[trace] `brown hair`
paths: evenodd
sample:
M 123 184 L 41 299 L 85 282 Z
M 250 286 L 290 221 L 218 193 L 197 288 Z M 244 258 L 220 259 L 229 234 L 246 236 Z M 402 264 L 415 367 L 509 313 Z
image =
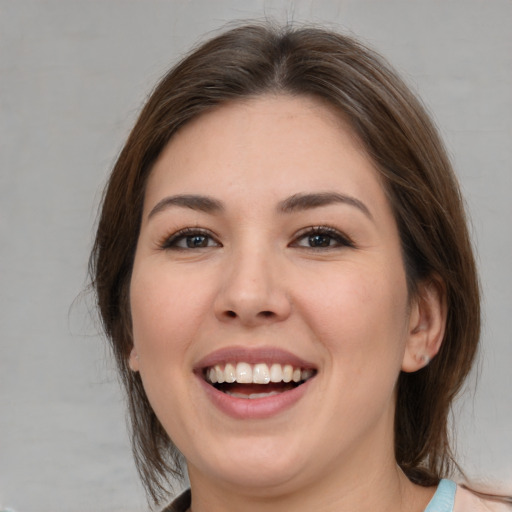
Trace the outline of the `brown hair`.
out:
M 382 58 L 351 38 L 318 28 L 276 28 L 265 25 L 250 25 L 233 29 L 201 45 L 167 74 L 157 86 L 144 107 L 116 163 L 105 191 L 96 239 L 90 261 L 90 271 L 105 331 L 111 342 L 128 399 L 132 431 L 132 443 L 137 466 L 148 493 L 156 503 L 166 495 L 169 475 L 180 475 L 179 454 L 151 409 L 139 375 L 130 371 L 127 362 L 132 343 L 128 291 L 141 218 L 145 186 L 153 164 L 174 133 L 187 122 L 216 105 L 265 93 L 280 93 L 320 98 L 338 112 L 352 127 L 381 174 L 399 228 L 409 289 L 414 295 L 417 283 L 435 276 L 445 283 L 448 312 L 445 336 L 440 352 L 426 368 L 414 373 L 401 373 L 398 380 L 395 425 L 395 453 L 398 464 L 412 481 L 422 485 L 432 485 L 452 471 L 454 463 L 449 444 L 447 421 L 452 401 L 470 370 L 478 344 L 480 326 L 479 287 L 459 188 L 444 148 L 435 128 L 421 104 Z

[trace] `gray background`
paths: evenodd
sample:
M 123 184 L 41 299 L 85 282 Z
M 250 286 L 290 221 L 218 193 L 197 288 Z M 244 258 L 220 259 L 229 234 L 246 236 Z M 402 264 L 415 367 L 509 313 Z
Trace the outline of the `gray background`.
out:
M 87 262 L 102 185 L 145 96 L 167 67 L 203 36 L 233 19 L 269 16 L 279 20 L 309 20 L 354 33 L 388 57 L 434 113 L 459 174 L 470 211 L 485 297 L 484 334 L 477 391 L 472 383 L 465 399 L 457 404 L 458 449 L 461 462 L 471 477 L 491 481 L 512 493 L 512 371 L 512 198 L 512 0 L 388 0 L 262 1 L 0 0 L 0 330 L 0 505 L 13 507 L 17 512 L 145 511 L 145 500 L 132 463 L 125 427 L 123 402 L 106 346 L 89 314 L 92 300 L 84 293 Z

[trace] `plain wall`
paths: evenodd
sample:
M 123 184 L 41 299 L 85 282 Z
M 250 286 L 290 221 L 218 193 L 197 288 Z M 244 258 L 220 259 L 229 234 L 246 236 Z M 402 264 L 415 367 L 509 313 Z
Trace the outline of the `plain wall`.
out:
M 459 457 L 469 476 L 495 482 L 512 492 L 512 198 L 512 2 L 508 0 L 320 0 L 316 1 L 52 0 L 0 0 L 0 327 L 0 504 L 21 512 L 140 512 L 147 508 L 129 451 L 123 401 L 106 345 L 89 313 L 91 299 L 81 293 L 86 283 L 86 266 L 93 235 L 96 211 L 105 179 L 145 97 L 161 74 L 194 43 L 234 19 L 272 17 L 278 20 L 310 21 L 355 34 L 389 58 L 431 109 L 449 148 L 467 200 L 484 291 L 484 330 L 477 392 L 472 384 L 466 398 L 458 403 L 456 417 Z

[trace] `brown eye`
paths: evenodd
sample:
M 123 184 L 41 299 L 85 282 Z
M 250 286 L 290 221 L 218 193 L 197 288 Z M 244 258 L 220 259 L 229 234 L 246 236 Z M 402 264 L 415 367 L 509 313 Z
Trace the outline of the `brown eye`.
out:
M 335 229 L 328 227 L 315 227 L 307 230 L 297 237 L 295 241 L 292 245 L 298 247 L 316 249 L 330 249 L 346 247 L 354 247 L 353 242 L 347 237 Z
M 193 236 L 188 236 L 184 238 L 187 247 L 190 248 L 198 248 L 207 247 L 208 245 L 209 240 L 207 236 L 203 235 L 191 235 Z
M 162 245 L 162 249 L 178 250 L 199 249 L 213 247 L 219 247 L 221 244 L 215 240 L 213 236 L 207 232 L 204 232 L 200 230 L 187 228 L 186 230 L 181 230 L 165 240 Z
M 335 242 L 330 235 L 322 234 L 316 234 L 308 236 L 308 240 L 309 246 L 314 247 L 327 247 L 331 246 L 332 243 Z

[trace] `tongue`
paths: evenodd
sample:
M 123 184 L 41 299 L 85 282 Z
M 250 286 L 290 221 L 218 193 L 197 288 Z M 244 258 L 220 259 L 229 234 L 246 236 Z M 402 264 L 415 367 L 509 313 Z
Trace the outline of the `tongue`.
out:
M 232 393 L 244 394 L 249 395 L 257 393 L 284 392 L 294 388 L 296 385 L 292 383 L 285 383 L 280 383 L 258 384 L 241 384 L 235 383 L 229 384 L 225 384 L 227 383 L 215 385 L 218 389 L 224 392 L 228 391 Z

